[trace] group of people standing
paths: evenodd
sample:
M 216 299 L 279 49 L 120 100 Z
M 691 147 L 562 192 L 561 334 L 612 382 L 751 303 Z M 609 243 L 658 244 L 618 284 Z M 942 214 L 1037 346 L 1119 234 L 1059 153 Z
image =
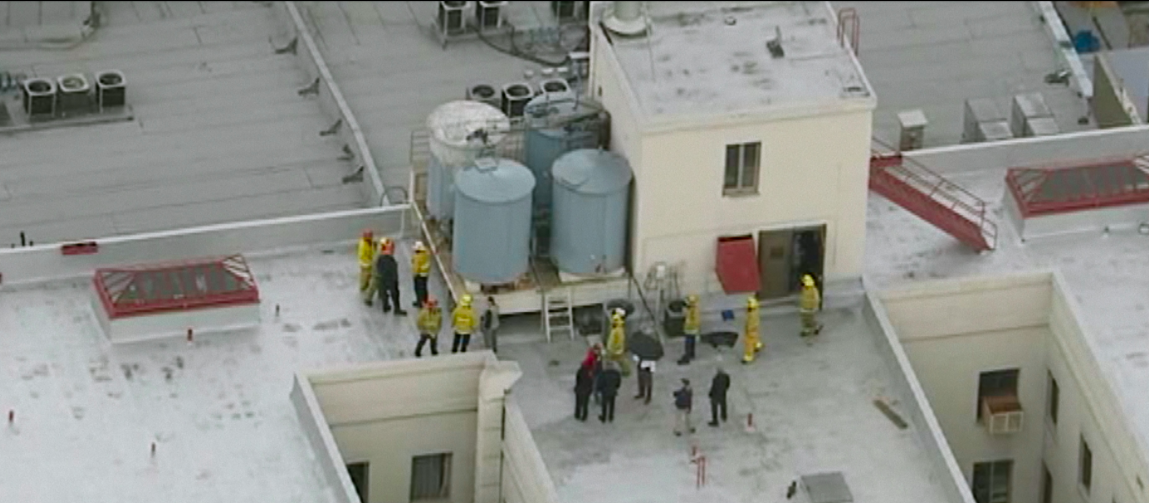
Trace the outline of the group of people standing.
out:
M 394 242 L 386 236 L 376 240 L 372 231 L 367 230 L 362 233 L 358 248 L 358 256 L 360 268 L 359 288 L 366 306 L 373 306 L 376 295 L 380 297 L 383 312 L 405 317 L 408 313 L 401 307 L 398 264 L 394 256 Z M 412 305 L 419 309 L 416 321 L 419 336 L 414 355 L 421 358 L 424 347 L 429 347 L 432 355 L 438 355 L 438 336 L 442 329 L 442 312 L 438 301 L 428 293 L 428 281 L 431 269 L 431 259 L 429 249 L 420 241 L 416 241 L 413 248 L 411 267 L 415 299 Z M 499 308 L 493 297 L 488 297 L 488 306 L 481 319 L 477 317 L 471 295 L 465 294 L 460 297 L 458 305 L 450 312 L 454 336 L 451 353 L 467 352 L 471 337 L 481 324 L 488 348 L 495 352 L 497 346 L 497 332 L 499 325 Z
M 618 363 L 607 355 L 602 345 L 597 343 L 589 349 L 576 374 L 574 390 L 575 396 L 575 419 L 584 422 L 588 419 L 592 397 L 601 405 L 601 411 L 597 419 L 604 423 L 614 422 L 615 404 L 623 378 Z M 712 379 L 708 394 L 711 410 L 710 426 L 716 427 L 727 420 L 727 394 L 732 380 L 720 365 Z M 693 391 L 689 379 L 683 378 L 679 389 L 675 390 L 673 394 L 676 417 L 674 433 L 679 436 L 685 432 L 694 433 L 691 417 L 693 410 Z M 655 371 L 655 361 L 638 358 L 637 362 L 638 372 L 638 392 L 634 398 L 649 406 L 653 396 L 653 375 Z

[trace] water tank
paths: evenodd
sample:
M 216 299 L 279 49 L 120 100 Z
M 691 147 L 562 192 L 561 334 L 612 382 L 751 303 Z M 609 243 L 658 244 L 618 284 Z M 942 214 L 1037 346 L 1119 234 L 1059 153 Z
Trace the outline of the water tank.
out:
M 550 254 L 559 271 L 579 275 L 610 273 L 623 267 L 626 247 L 629 187 L 633 175 L 628 163 L 621 155 L 597 149 L 581 149 L 566 153 L 555 161 L 553 168 L 553 205 Z
M 427 205 L 429 214 L 436 219 L 450 218 L 453 214 L 453 181 L 456 171 L 471 164 L 487 149 L 494 147 L 504 138 L 510 127 L 509 118 L 496 107 L 477 101 L 460 100 L 444 104 L 435 109 L 428 117 L 429 145 L 432 159 L 428 167 Z
M 455 179 L 455 194 L 452 259 L 454 270 L 466 280 L 481 284 L 505 284 L 517 279 L 528 270 L 530 257 L 531 217 L 531 197 L 536 181 L 529 169 L 517 162 L 506 159 L 479 159 L 473 165 L 458 172 Z
M 573 95 L 554 95 L 545 93 L 531 100 L 526 109 L 529 127 L 525 137 L 525 161 L 539 182 L 536 186 L 534 196 L 535 212 L 547 215 L 551 210 L 551 171 L 556 159 L 569 151 L 586 148 L 597 148 L 599 137 L 598 125 L 601 120 L 596 114 L 599 110 L 597 105 L 575 99 Z M 584 120 L 573 120 L 582 116 Z

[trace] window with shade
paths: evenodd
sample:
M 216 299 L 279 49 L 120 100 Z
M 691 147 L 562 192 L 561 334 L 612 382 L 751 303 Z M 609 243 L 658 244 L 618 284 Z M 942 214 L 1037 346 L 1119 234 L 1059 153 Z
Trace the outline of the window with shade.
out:
M 1011 493 L 1012 460 L 999 460 L 990 462 L 974 463 L 973 476 L 971 486 L 971 491 L 977 503 L 1010 503 Z
M 415 456 L 412 461 L 412 467 L 410 501 L 435 500 L 445 499 L 449 497 L 451 470 L 451 454 L 447 453 Z
M 727 196 L 749 195 L 758 194 L 759 173 L 761 158 L 761 142 L 752 142 L 750 143 L 731 144 L 726 146 L 726 155 L 723 194 Z

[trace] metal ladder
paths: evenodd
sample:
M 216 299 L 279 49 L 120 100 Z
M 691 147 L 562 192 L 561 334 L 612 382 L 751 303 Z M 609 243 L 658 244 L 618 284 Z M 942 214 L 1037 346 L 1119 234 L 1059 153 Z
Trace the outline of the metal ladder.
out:
M 544 293 L 544 329 L 548 342 L 552 342 L 555 332 L 567 331 L 571 340 L 575 338 L 575 329 L 574 325 L 572 292 L 570 288 L 563 288 L 559 290 L 552 290 Z

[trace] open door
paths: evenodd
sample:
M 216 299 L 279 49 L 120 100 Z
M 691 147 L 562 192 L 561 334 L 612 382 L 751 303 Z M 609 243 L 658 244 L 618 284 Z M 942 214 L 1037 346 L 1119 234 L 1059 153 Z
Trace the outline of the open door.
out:
M 793 260 L 791 268 L 791 292 L 798 292 L 801 288 L 801 277 L 805 274 L 812 275 L 820 291 L 822 287 L 825 253 L 825 241 L 826 227 L 823 225 L 818 227 L 798 229 L 794 230 L 793 249 Z
M 792 273 L 793 230 L 788 229 L 783 230 L 765 231 L 759 232 L 759 266 L 761 278 L 758 294 L 759 299 L 772 299 L 784 297 L 791 293 L 790 284 Z

